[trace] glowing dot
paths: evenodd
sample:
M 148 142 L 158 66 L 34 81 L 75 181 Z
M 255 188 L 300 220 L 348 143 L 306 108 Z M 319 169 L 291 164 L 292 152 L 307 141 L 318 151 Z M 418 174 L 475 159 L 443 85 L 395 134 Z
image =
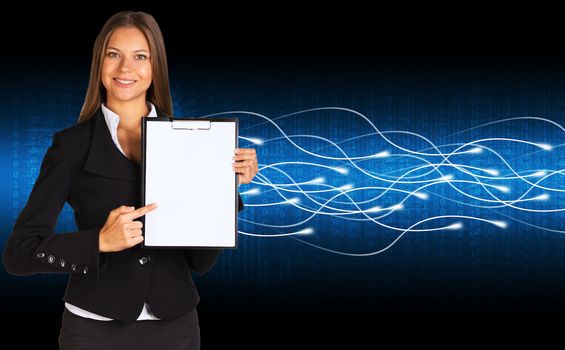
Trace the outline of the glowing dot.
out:
M 498 227 L 505 229 L 508 226 L 506 222 L 505 221 L 491 220 L 493 221 L 488 221 Z
M 382 151 L 382 152 L 375 154 L 374 157 L 378 158 L 382 158 L 387 157 L 391 154 L 390 153 L 389 151 Z
M 461 229 L 463 228 L 463 224 L 460 222 L 456 222 L 458 223 L 455 223 L 446 227 L 446 229 L 452 230 L 456 230 Z
M 314 179 L 308 182 L 309 183 L 323 183 L 325 182 L 325 178 L 324 177 L 321 177 Z
M 382 210 L 380 206 L 376 206 L 376 207 L 371 208 L 365 211 L 366 212 L 378 212 Z
M 510 192 L 510 191 L 509 187 L 505 186 L 493 186 L 497 189 L 502 192 L 506 193 Z
M 300 198 L 296 197 L 297 198 L 292 198 L 287 200 L 287 203 L 292 204 L 296 204 L 300 203 L 301 199 L 300 201 Z
M 552 150 L 553 147 L 551 145 L 547 144 L 537 144 L 537 146 L 543 149 L 548 151 Z
M 344 185 L 338 188 L 338 189 L 342 191 L 346 191 L 353 188 L 353 185 L 349 184 L 345 184 L 347 185 Z
M 493 176 L 497 176 L 501 173 L 497 170 L 493 169 L 483 169 L 485 172 Z
M 543 194 L 542 194 L 538 196 L 533 198 L 535 200 L 545 200 L 549 199 L 549 194 L 545 193 Z
M 300 231 L 297 231 L 296 234 L 301 234 L 305 235 L 312 234 L 314 233 L 314 229 L 312 228 L 307 228 Z
M 261 139 L 257 138 L 248 138 L 240 136 L 240 138 L 248 141 L 253 143 L 257 145 L 263 145 L 264 143 L 265 142 Z
M 254 188 L 244 192 L 240 192 L 240 194 L 244 195 L 253 194 L 259 194 L 260 192 L 259 188 Z
M 264 141 L 263 143 L 263 140 L 255 138 L 249 140 L 255 144 L 259 145 L 263 145 Z
M 395 210 L 400 210 L 404 208 L 403 204 L 399 204 L 401 203 L 394 205 L 390 207 L 390 209 Z
M 333 168 L 333 170 L 342 174 L 346 175 L 350 172 L 349 171 L 347 168 L 335 167 L 337 168 Z
M 413 193 L 413 195 L 419 198 L 424 200 L 428 199 L 428 194 L 421 192 L 417 192 Z
M 542 177 L 548 174 L 546 173 L 548 172 L 543 171 L 540 171 L 536 172 L 530 175 L 530 176 L 535 177 Z
M 478 147 L 477 147 L 475 148 L 474 148 L 468 151 L 465 152 L 469 153 L 476 154 L 482 153 L 482 148 Z

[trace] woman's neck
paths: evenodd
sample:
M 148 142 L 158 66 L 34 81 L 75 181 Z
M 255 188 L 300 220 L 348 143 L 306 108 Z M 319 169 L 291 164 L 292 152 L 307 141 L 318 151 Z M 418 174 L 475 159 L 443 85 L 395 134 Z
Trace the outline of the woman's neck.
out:
M 150 111 L 148 104 L 144 100 L 140 103 L 113 101 L 109 101 L 105 103 L 105 106 L 118 115 L 120 118 L 119 128 L 122 128 L 126 130 L 135 131 L 141 127 L 140 118 L 148 115 Z

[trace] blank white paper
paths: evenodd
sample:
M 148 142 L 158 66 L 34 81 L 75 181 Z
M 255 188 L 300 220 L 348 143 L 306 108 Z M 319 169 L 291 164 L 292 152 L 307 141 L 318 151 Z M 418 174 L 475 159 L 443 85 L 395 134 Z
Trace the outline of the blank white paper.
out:
M 159 207 L 146 215 L 144 226 L 145 238 L 144 245 L 152 247 L 172 247 L 176 246 L 193 247 L 235 247 L 236 241 L 237 190 L 235 174 L 232 168 L 234 150 L 237 146 L 236 121 L 211 122 L 209 130 L 181 129 L 174 129 L 171 122 L 148 120 L 146 128 L 146 151 L 145 204 L 157 202 Z

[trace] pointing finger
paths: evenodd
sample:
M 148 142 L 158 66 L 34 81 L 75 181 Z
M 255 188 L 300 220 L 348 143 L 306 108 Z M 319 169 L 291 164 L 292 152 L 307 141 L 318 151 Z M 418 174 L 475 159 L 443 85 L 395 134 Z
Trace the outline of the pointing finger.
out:
M 142 207 L 141 207 L 131 212 L 121 215 L 125 218 L 129 221 L 133 220 L 142 216 L 157 208 L 157 203 L 152 203 Z

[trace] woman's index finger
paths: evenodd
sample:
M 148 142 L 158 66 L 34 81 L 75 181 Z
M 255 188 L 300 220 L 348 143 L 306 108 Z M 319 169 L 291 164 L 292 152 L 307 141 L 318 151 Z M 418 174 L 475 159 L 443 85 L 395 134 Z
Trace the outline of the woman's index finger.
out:
M 127 216 L 129 220 L 133 220 L 142 216 L 143 216 L 147 213 L 157 208 L 157 204 L 156 203 L 152 203 L 142 207 L 141 207 L 133 211 L 126 214 L 125 215 Z

